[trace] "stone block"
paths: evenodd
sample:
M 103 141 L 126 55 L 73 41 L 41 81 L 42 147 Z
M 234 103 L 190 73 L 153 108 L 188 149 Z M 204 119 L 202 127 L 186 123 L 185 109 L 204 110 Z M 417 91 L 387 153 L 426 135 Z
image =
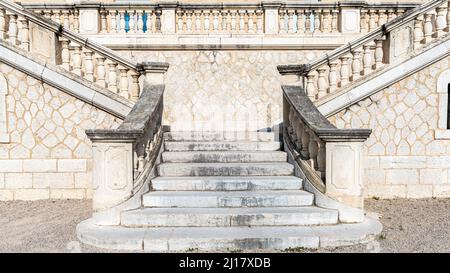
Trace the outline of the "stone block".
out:
M 367 185 L 366 185 L 364 190 L 365 194 L 364 194 L 366 198 L 377 197 L 389 199 L 396 198 L 405 198 L 406 196 L 406 186 L 404 185 L 387 185 L 373 184 L 369 184 Z
M 450 197 L 450 185 L 433 185 L 433 197 L 443 198 L 446 197 Z
M 58 172 L 85 172 L 87 169 L 86 159 L 59 159 L 57 163 L 58 167 Z
M 13 192 L 12 190 L 8 190 L 0 189 L 0 201 L 9 201 L 13 200 L 14 197 Z
M 416 169 L 389 169 L 387 170 L 386 171 L 386 183 L 389 184 L 417 184 L 419 183 L 419 179 L 418 170 Z
M 376 169 L 370 169 L 368 170 L 366 169 L 363 177 L 364 181 L 362 181 L 366 184 L 385 184 L 385 172 L 384 170 Z
M 447 169 L 420 169 L 419 174 L 420 172 L 420 184 L 442 184 L 447 183 Z
M 0 172 L 7 172 L 11 173 L 16 172 L 21 172 L 23 171 L 22 166 L 23 168 L 23 164 L 22 160 L 0 160 Z
M 56 160 L 54 159 L 30 159 L 28 160 L 23 160 L 23 171 L 26 172 L 56 172 L 57 168 L 56 165 Z
M 33 176 L 33 188 L 73 188 L 74 186 L 74 181 L 73 174 L 71 173 L 34 173 Z
M 49 190 L 47 189 L 18 189 L 14 191 L 14 199 L 17 200 L 24 200 L 31 201 L 45 199 L 49 199 Z
M 401 169 L 410 168 L 423 168 L 427 163 L 427 157 L 421 156 L 383 156 L 385 157 L 380 157 L 380 168 L 388 169 L 393 168 L 403 168 Z
M 74 176 L 75 188 L 79 188 L 88 189 L 92 187 L 92 174 L 91 172 L 87 172 L 85 173 L 74 173 Z
M 425 198 L 429 197 L 433 195 L 433 185 L 406 185 L 406 198 Z
M 15 189 L 22 188 L 20 189 L 32 188 L 32 174 L 30 173 L 6 173 L 5 176 L 5 188 L 14 189 Z
M 4 174 L 2 173 L 0 173 L 0 188 L 4 188 L 5 186 L 5 181 Z
M 86 191 L 83 189 L 50 189 L 50 199 L 82 199 L 86 198 Z

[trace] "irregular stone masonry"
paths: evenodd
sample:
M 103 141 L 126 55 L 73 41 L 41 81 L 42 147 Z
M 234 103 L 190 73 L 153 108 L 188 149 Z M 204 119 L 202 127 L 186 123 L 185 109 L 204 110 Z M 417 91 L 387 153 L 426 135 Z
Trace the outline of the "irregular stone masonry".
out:
M 440 73 L 449 69 L 449 62 L 450 58 L 446 58 L 408 77 L 331 117 L 330 121 L 339 128 L 373 128 L 373 133 L 365 143 L 365 152 L 366 158 L 364 179 L 366 196 L 419 198 L 424 197 L 450 197 L 450 140 L 440 139 L 435 139 L 434 131 L 438 128 L 438 97 L 436 81 Z
M 6 102 L 10 143 L 1 143 L 0 148 L 0 200 L 30 200 L 54 198 L 91 198 L 91 167 L 92 147 L 84 131 L 89 128 L 115 128 L 122 122 L 113 116 L 35 79 L 5 64 L 0 63 L 0 72 L 7 79 L 8 87 L 8 93 Z

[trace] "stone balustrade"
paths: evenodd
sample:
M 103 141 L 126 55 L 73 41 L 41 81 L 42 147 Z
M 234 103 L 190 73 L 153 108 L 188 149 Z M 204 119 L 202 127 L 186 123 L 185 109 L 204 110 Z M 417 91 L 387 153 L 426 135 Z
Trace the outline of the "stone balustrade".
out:
M 85 34 L 153 34 L 157 33 L 170 34 L 260 34 L 301 35 L 327 35 L 339 33 L 364 33 L 372 30 L 397 17 L 417 5 L 413 3 L 400 3 L 370 4 L 363 2 L 311 3 L 270 2 L 266 1 L 252 3 L 248 1 L 236 4 L 188 3 L 178 2 L 170 3 L 166 2 L 138 3 L 101 3 L 57 4 L 40 4 L 24 3 L 23 6 L 56 22 L 62 24 L 67 29 Z
M 362 174 L 362 159 L 363 143 L 371 134 L 371 129 L 338 129 L 327 120 L 317 109 L 306 95 L 302 87 L 294 86 L 283 86 L 283 137 L 288 150 L 293 154 L 298 165 L 307 178 L 319 191 L 340 202 L 355 208 L 363 209 Z
M 120 126 L 116 129 L 99 129 L 87 130 L 86 133 L 92 142 L 93 148 L 93 208 L 99 224 L 117 224 L 119 214 L 105 213 L 135 196 L 139 196 L 137 206 L 141 205 L 139 193 L 147 191 L 145 185 L 154 170 L 155 163 L 158 157 L 163 137 L 162 115 L 163 111 L 163 97 L 164 87 L 162 79 L 168 68 L 168 64 L 154 63 L 143 63 L 146 74 L 143 92 L 131 111 Z
M 286 81 L 297 82 L 303 86 L 307 95 L 312 101 L 316 101 L 335 93 L 346 90 L 364 78 L 371 77 L 387 65 L 391 65 L 403 61 L 415 51 L 425 47 L 450 32 L 450 5 L 445 0 L 435 0 L 422 5 L 380 26 L 373 23 L 375 15 L 369 9 L 369 15 L 365 17 L 370 19 L 365 25 L 370 32 L 365 35 L 333 51 L 321 58 L 309 64 L 295 65 L 284 65 L 278 66 L 279 73 L 286 76 Z M 410 36 L 414 37 L 414 43 L 410 43 Z M 378 19 L 382 11 L 378 11 Z
M 4 40 L 29 52 L 34 53 L 46 61 L 54 62 L 62 68 L 91 82 L 133 101 L 138 101 L 141 89 L 139 82 L 142 70 L 136 63 L 124 59 L 105 47 L 92 42 L 70 30 L 78 30 L 77 12 L 57 12 L 53 10 L 45 10 L 44 16 L 51 18 L 56 22 L 46 20 L 24 9 L 20 6 L 8 1 L 0 0 L 0 39 Z

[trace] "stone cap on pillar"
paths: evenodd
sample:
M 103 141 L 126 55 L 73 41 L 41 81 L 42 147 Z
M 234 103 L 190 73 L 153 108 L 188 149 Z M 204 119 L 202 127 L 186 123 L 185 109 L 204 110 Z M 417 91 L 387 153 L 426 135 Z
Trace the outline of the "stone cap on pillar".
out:
M 163 62 L 142 62 L 138 64 L 138 66 L 142 72 L 147 73 L 145 72 L 158 73 L 164 73 L 168 70 L 169 66 L 169 63 Z
M 278 1 L 262 1 L 261 3 L 262 7 L 267 8 L 279 8 L 282 4 L 283 6 L 284 2 Z

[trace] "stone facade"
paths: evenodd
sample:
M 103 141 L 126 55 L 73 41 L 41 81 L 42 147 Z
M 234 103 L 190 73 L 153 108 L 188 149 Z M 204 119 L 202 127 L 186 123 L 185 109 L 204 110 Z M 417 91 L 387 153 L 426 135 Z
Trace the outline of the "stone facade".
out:
M 8 89 L 6 99 L 7 126 L 9 137 L 9 143 L 0 143 L 0 200 L 24 200 L 74 198 L 90 198 L 92 193 L 91 177 L 92 173 L 92 145 L 85 133 L 85 129 L 94 128 L 116 128 L 122 121 L 97 108 L 37 80 L 5 64 L 0 63 L 0 74 L 6 78 Z
M 170 126 L 172 131 L 187 131 L 191 130 L 200 131 L 254 131 L 277 127 L 282 121 L 282 104 L 281 77 L 276 68 L 277 64 L 290 63 L 308 63 L 327 51 L 319 50 L 229 50 L 196 50 L 194 51 L 142 51 L 122 52 L 125 56 L 133 58 L 137 61 L 150 60 L 165 62 L 170 64 L 165 80 L 166 86 L 164 97 L 164 124 Z
M 374 131 L 365 144 L 365 172 L 364 177 L 366 197 L 376 196 L 385 198 L 402 197 L 410 198 L 437 197 L 450 197 L 450 140 L 435 138 L 435 131 L 438 127 L 439 111 L 438 103 L 437 80 L 441 73 L 450 69 L 449 63 L 450 57 L 429 66 L 331 117 L 330 121 L 339 128 L 370 128 Z

